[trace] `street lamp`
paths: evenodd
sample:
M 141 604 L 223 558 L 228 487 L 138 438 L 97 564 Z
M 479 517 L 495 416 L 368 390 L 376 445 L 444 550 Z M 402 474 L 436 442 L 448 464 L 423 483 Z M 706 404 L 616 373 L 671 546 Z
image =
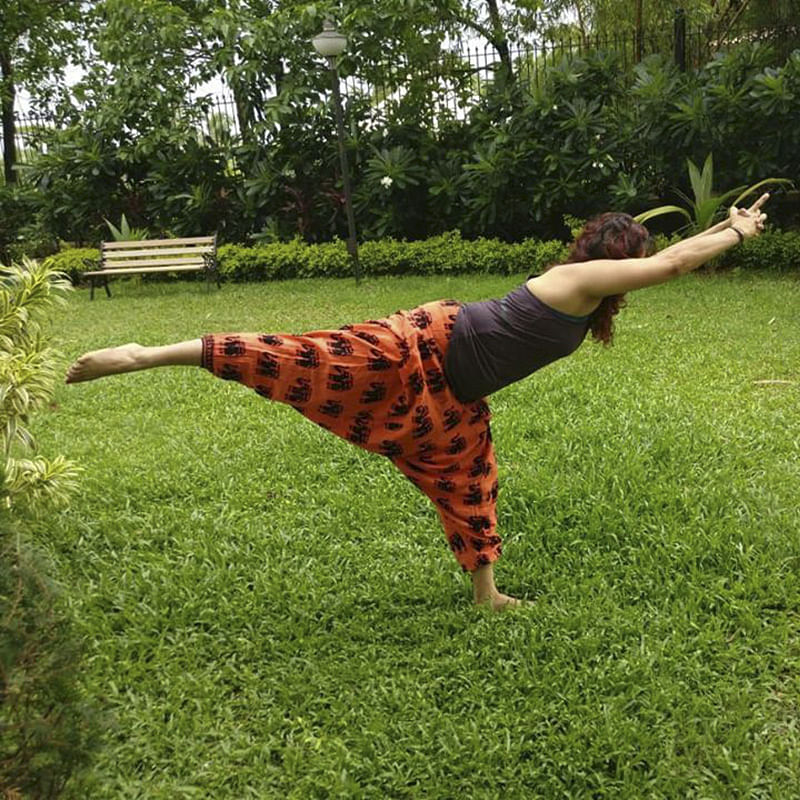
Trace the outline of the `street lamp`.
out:
M 345 148 L 343 115 L 337 66 L 337 59 L 343 52 L 347 43 L 346 37 L 337 31 L 333 23 L 329 18 L 323 24 L 323 31 L 312 39 L 313 46 L 318 53 L 327 59 L 332 75 L 332 84 L 339 145 L 339 149 L 345 197 L 345 202 L 349 236 L 347 246 L 353 265 L 356 284 L 360 279 L 360 273 L 354 216 L 347 158 Z

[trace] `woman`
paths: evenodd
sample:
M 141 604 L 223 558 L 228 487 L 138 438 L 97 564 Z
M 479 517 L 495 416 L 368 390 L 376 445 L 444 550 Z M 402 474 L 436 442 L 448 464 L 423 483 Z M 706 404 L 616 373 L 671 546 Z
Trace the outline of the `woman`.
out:
M 501 541 L 496 532 L 497 471 L 485 396 L 576 350 L 590 329 L 596 341 L 611 342 L 613 321 L 627 291 L 661 283 L 692 270 L 764 228 L 766 193 L 748 211 L 732 208 L 727 219 L 709 230 L 648 257 L 648 231 L 626 214 L 607 213 L 589 222 L 577 239 L 566 262 L 530 279 L 502 299 L 465 304 L 454 301 L 437 301 L 378 320 L 298 336 L 283 334 L 217 334 L 163 347 L 144 347 L 134 344 L 86 353 L 70 367 L 65 381 L 75 383 L 109 375 L 160 366 L 184 365 L 202 366 L 221 378 L 241 382 L 268 398 L 287 403 L 318 424 L 361 447 L 386 456 L 435 503 L 452 550 L 463 569 L 472 573 L 475 602 L 500 610 L 519 601 L 496 590 L 492 564 L 501 555 Z

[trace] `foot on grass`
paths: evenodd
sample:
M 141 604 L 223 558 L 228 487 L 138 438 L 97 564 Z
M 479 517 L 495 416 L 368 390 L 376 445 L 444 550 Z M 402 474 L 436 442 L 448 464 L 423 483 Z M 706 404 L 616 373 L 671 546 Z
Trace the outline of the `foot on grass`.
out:
M 122 346 L 103 349 L 86 353 L 77 359 L 69 368 L 66 375 L 66 383 L 74 383 L 92 380 L 109 375 L 123 373 L 136 370 L 142 367 L 141 355 L 145 348 L 135 343 L 131 343 Z
M 476 605 L 487 605 L 495 612 L 500 612 L 518 608 L 528 607 L 534 604 L 528 601 L 523 601 L 517 598 L 504 594 L 498 592 L 480 601 L 476 601 Z

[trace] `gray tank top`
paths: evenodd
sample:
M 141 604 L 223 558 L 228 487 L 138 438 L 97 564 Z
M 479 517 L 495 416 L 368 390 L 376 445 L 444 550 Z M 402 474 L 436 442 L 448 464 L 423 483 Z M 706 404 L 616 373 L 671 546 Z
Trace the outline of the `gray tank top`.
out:
M 473 402 L 529 375 L 549 363 L 572 353 L 583 342 L 589 327 L 589 317 L 575 317 L 552 309 L 532 294 L 524 283 L 502 298 L 466 304 L 459 310 L 445 357 L 444 370 L 446 378 L 456 397 L 463 403 Z

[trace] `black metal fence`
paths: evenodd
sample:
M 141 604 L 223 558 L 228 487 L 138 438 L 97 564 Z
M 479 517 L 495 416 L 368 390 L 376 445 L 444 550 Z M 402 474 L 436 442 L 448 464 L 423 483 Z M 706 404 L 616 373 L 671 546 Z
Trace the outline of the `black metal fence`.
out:
M 419 107 L 434 121 L 446 115 L 462 117 L 497 79 L 512 80 L 524 90 L 533 91 L 540 85 L 545 71 L 565 57 L 601 52 L 614 53 L 623 72 L 649 55 L 660 54 L 673 59 L 680 69 L 694 69 L 706 62 L 715 52 L 741 43 L 759 41 L 775 46 L 776 61 L 782 62 L 792 48 L 800 46 L 800 24 L 795 23 L 761 30 L 739 31 L 716 37 L 704 28 L 687 29 L 685 17 L 678 13 L 673 26 L 661 31 L 608 37 L 586 36 L 531 43 L 510 49 L 506 58 L 502 60 L 494 46 L 466 47 L 459 52 L 444 54 L 441 58 L 424 65 L 405 63 L 372 66 L 367 77 L 351 74 L 342 78 L 343 93 L 351 99 L 365 99 L 378 110 L 388 111 L 414 99 L 416 92 Z M 220 95 L 209 99 L 200 129 L 218 140 L 224 137 L 238 138 L 240 131 L 238 110 L 232 96 Z M 41 146 L 38 135 L 41 131 L 59 124 L 51 113 L 24 112 L 16 115 L 16 162 L 24 165 Z

